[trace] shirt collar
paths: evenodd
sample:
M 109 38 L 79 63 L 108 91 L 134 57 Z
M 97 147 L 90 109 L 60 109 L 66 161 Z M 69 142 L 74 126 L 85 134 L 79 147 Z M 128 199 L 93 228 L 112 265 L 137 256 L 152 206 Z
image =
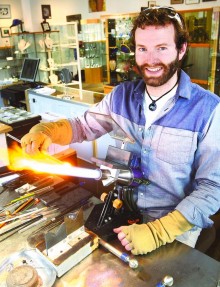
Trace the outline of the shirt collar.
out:
M 189 76 L 182 70 L 181 69 L 180 76 L 180 77 L 176 94 L 181 97 L 188 99 L 190 99 L 192 90 L 192 84 Z

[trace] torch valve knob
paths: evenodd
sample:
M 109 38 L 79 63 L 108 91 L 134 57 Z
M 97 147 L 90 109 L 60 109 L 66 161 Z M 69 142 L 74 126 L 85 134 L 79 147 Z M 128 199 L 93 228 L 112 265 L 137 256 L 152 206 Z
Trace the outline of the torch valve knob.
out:
M 115 199 L 113 202 L 113 207 L 117 209 L 120 209 L 123 205 L 123 204 L 122 200 L 119 199 Z

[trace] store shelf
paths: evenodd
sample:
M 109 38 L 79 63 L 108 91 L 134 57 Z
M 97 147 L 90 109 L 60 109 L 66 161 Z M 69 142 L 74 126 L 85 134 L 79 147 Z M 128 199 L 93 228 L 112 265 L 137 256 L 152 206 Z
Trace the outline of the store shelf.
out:
M 78 84 L 80 90 L 82 90 L 81 67 L 80 63 L 79 44 L 78 37 L 77 22 L 69 22 L 67 23 L 59 23 L 51 25 L 51 29 L 59 31 L 54 40 L 50 54 L 48 54 L 48 59 L 52 58 L 54 62 L 54 66 L 59 69 L 56 74 L 58 77 L 58 84 L 64 80 L 65 84 Z
M 81 61 L 83 64 L 83 69 L 85 73 L 85 83 L 100 83 L 105 81 L 106 77 L 105 73 L 106 69 L 106 43 L 104 31 L 104 27 L 103 22 L 99 19 L 90 19 L 86 20 L 81 20 L 81 24 L 82 30 L 81 38 L 82 38 L 80 51 Z
M 139 76 L 135 73 L 134 69 L 135 63 L 135 59 L 134 54 L 130 47 L 130 33 L 133 19 L 137 16 L 137 12 L 133 14 L 124 14 L 113 16 L 102 17 L 105 18 L 105 27 L 107 43 L 106 46 L 106 51 L 107 73 L 107 83 L 114 86 L 123 81 L 128 80 L 134 80 Z

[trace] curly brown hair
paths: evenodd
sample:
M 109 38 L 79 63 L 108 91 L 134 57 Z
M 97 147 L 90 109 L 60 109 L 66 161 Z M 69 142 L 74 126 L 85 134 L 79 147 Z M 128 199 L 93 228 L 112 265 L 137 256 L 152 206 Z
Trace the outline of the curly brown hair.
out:
M 171 7 L 153 7 L 144 10 L 140 12 L 140 14 L 134 19 L 133 23 L 133 27 L 131 31 L 131 37 L 130 42 L 132 46 L 132 50 L 135 50 L 135 32 L 137 28 L 139 28 L 143 29 L 147 26 L 165 26 L 169 24 L 173 24 L 175 31 L 175 39 L 176 47 L 178 51 L 181 50 L 183 44 L 188 42 L 188 33 L 185 22 L 182 16 Z

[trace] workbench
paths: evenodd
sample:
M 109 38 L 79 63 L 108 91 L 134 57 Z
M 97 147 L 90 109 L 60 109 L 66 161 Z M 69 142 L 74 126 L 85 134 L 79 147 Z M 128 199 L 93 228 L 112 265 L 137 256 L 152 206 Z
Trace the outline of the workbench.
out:
M 135 256 L 139 263 L 138 269 L 131 269 L 127 264 L 123 262 L 117 257 L 106 250 L 101 246 L 60 278 L 57 278 L 53 286 L 54 287 L 79 286 L 80 287 L 101 287 L 105 286 L 118 287 L 128 286 L 143 287 L 152 287 L 162 280 L 165 275 L 169 275 L 173 277 L 175 287 L 190 287 L 194 286 L 205 287 L 216 287 L 218 279 L 220 279 L 220 263 L 204 254 L 179 242 L 175 241 L 160 248 L 146 255 L 139 256 Z M 26 239 L 30 235 L 31 231 L 19 234 L 18 232 L 0 243 L 0 248 L 1 260 L 7 258 L 15 252 L 30 248 Z M 94 205 L 100 201 L 96 198 L 91 196 L 84 209 L 84 219 L 86 219 L 91 211 Z M 116 239 L 109 242 L 118 249 L 124 251 L 118 240 Z M 0 195 L 5 197 L 8 195 L 3 193 Z

